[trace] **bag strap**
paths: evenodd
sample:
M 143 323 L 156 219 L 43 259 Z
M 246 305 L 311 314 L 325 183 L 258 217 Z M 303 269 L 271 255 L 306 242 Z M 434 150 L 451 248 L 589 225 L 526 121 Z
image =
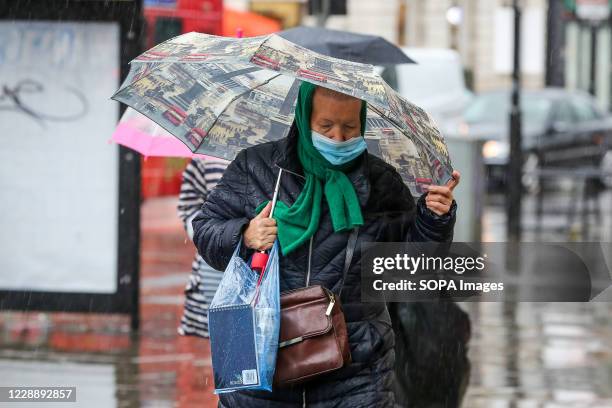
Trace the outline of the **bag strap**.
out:
M 358 235 L 359 227 L 354 227 L 349 236 L 346 249 L 346 253 L 344 266 L 341 286 L 338 294 L 338 298 L 340 298 L 351 262 L 353 257 L 354 252 L 356 245 Z
M 343 269 L 343 273 L 340 290 L 338 294 L 338 298 L 340 297 L 343 289 L 346 278 L 353 256 L 355 248 L 358 235 L 359 227 L 355 227 L 350 233 L 347 243 L 345 261 Z M 311 268 L 312 248 L 312 237 L 311 237 L 309 246 L 308 259 L 308 268 L 307 273 L 306 286 L 309 286 Z

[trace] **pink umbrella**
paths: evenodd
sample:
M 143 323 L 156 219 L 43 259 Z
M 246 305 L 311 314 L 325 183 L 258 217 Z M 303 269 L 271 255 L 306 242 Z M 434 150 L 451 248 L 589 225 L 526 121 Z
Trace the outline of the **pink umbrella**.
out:
M 146 157 L 178 157 L 191 158 L 195 157 L 209 159 L 220 160 L 211 156 L 194 153 L 176 137 L 172 135 L 156 123 L 132 108 L 128 107 L 119 122 L 111 138 L 111 141 L 139 152 Z

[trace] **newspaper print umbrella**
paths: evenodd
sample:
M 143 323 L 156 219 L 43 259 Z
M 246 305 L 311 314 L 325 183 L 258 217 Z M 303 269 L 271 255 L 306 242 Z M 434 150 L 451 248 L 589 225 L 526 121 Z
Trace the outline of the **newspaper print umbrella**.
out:
M 365 100 L 368 104 L 368 116 L 365 136 L 369 152 L 394 165 L 415 197 L 424 192 L 423 184 L 445 184 L 451 178 L 452 168 L 446 144 L 435 124 L 425 111 L 402 98 L 376 73 L 373 66 L 324 56 L 292 43 L 275 34 L 249 38 L 230 38 L 197 33 L 187 33 L 160 44 L 133 60 L 127 78 L 112 98 L 132 107 L 162 126 L 196 153 L 232 160 L 239 151 L 247 147 L 285 137 L 293 120 L 296 97 L 302 80 Z

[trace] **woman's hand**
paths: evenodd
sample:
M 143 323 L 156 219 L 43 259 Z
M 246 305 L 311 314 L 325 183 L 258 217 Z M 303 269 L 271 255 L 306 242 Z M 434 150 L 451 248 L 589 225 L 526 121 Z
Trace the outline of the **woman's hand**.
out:
M 277 230 L 276 221 L 269 217 L 271 209 L 271 203 L 270 201 L 259 214 L 249 222 L 248 226 L 243 233 L 245 245 L 249 248 L 261 251 L 269 249 L 272 247 L 277 235 Z
M 426 198 L 426 207 L 436 214 L 441 216 L 449 212 L 453 199 L 453 189 L 459 184 L 460 178 L 460 173 L 455 170 L 452 174 L 452 179 L 448 181 L 445 186 L 441 186 L 429 185 L 427 188 L 428 192 Z

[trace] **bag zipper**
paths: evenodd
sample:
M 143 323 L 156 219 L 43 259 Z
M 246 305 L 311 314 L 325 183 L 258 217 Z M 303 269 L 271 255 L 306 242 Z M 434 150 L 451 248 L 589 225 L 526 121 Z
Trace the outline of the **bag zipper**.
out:
M 328 294 L 329 298 L 330 298 L 330 302 L 327 309 L 326 310 L 326 316 L 330 316 L 332 311 L 335 304 L 335 299 L 333 295 L 334 294 Z

